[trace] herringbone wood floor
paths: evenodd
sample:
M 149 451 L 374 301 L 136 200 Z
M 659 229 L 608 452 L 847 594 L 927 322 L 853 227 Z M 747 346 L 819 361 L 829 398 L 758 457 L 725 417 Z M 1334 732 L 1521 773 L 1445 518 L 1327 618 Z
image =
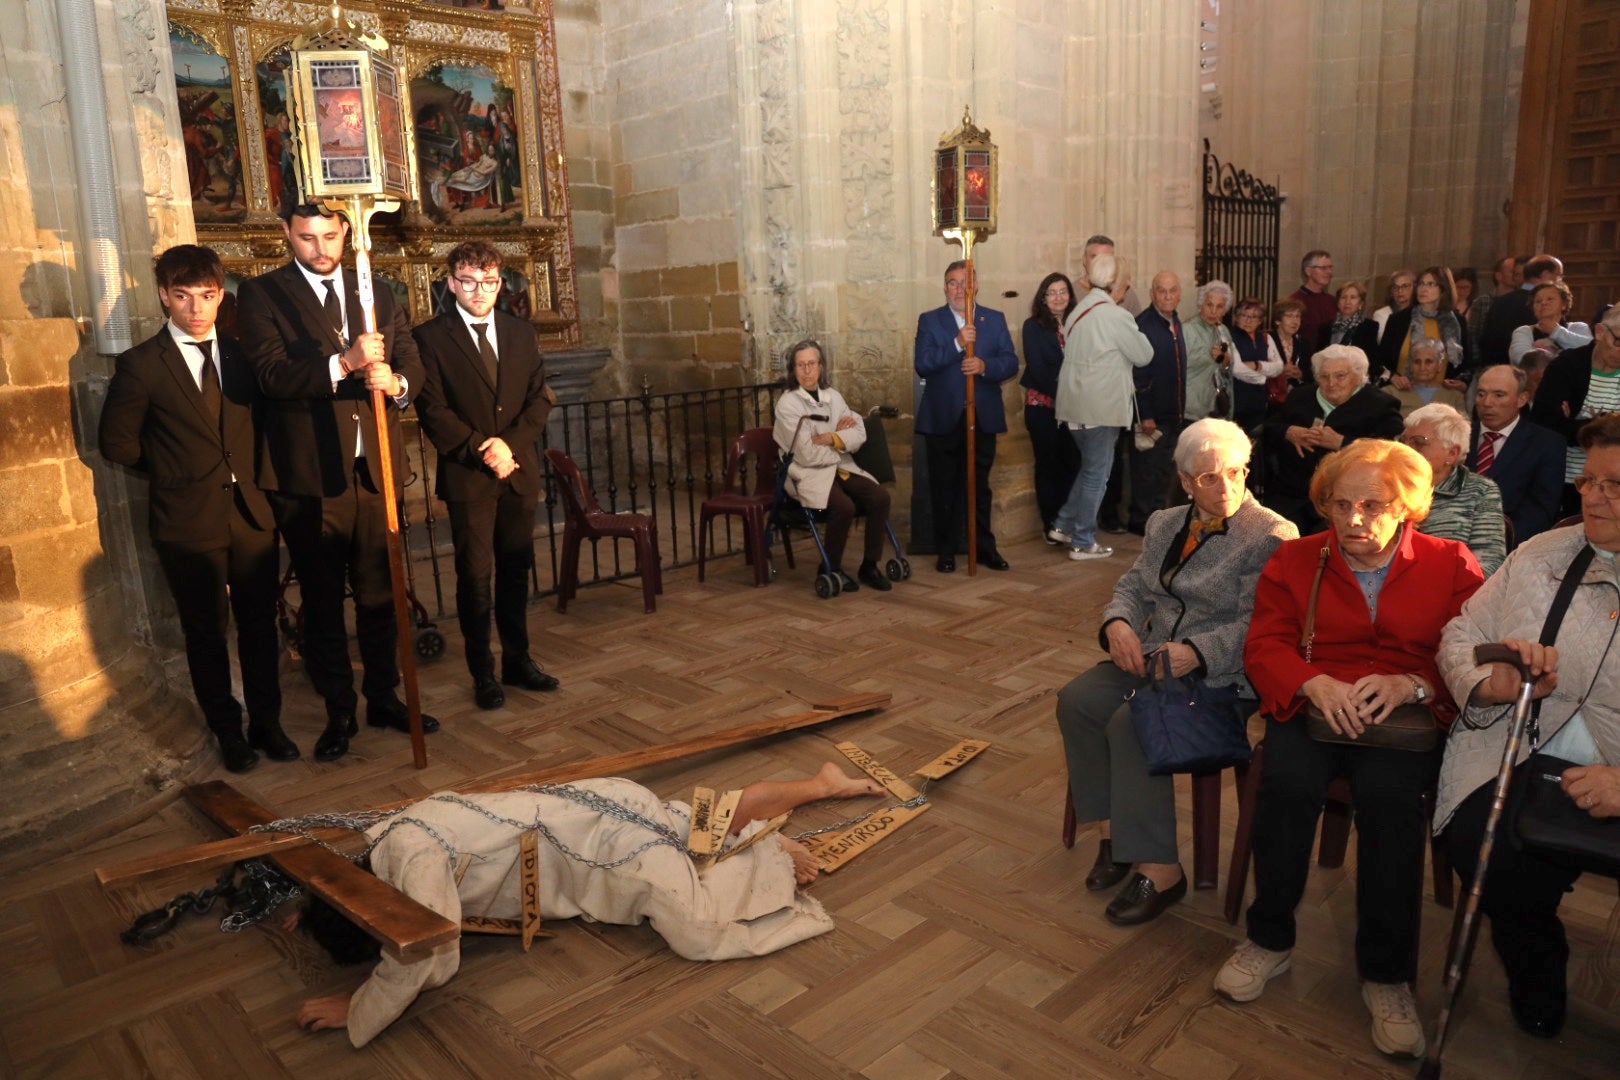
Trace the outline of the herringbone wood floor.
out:
M 292 677 L 286 724 L 307 755 L 295 765 L 264 764 L 236 782 L 254 797 L 286 812 L 361 806 L 799 710 L 801 701 L 858 689 L 892 691 L 893 706 L 879 714 L 651 770 L 635 777 L 669 797 L 811 770 L 847 738 L 903 774 L 967 735 L 992 740 L 991 750 L 932 789 L 933 810 L 813 889 L 838 922 L 836 932 L 759 960 L 700 965 L 674 958 L 651 930 L 566 923 L 526 956 L 511 938 L 468 938 L 460 975 L 359 1053 L 338 1034 L 304 1035 L 291 1020 L 303 997 L 353 988 L 363 972 L 333 967 L 308 941 L 270 928 L 225 936 L 210 919 L 193 919 L 151 948 L 124 947 L 116 935 L 131 917 L 202 878 L 103 895 L 90 876 L 94 866 L 217 836 L 181 804 L 63 858 L 13 863 L 0 879 L 0 1074 L 19 1077 L 436 1077 L 719 1078 L 1166 1077 L 1205 1078 L 1410 1076 L 1412 1069 L 1373 1050 L 1351 963 L 1354 851 L 1342 870 L 1313 869 L 1294 969 L 1248 1007 L 1216 999 L 1209 980 L 1241 932 L 1222 921 L 1218 892 L 1199 892 L 1145 929 L 1113 929 L 1081 882 L 1095 849 L 1089 829 L 1071 852 L 1058 843 L 1065 774 L 1052 712 L 1055 689 L 1097 658 L 1095 616 L 1134 544 L 1109 563 L 1073 564 L 1041 545 L 1010 548 L 1013 572 L 940 577 L 921 559 L 913 580 L 890 593 L 815 600 L 803 568 L 755 591 L 737 559 L 714 564 L 704 587 L 690 570 L 670 574 L 656 615 L 643 616 L 637 582 L 586 590 L 566 617 L 540 606 L 532 611 L 535 652 L 565 683 L 554 696 L 512 692 L 504 711 L 475 710 L 452 636 L 450 657 L 422 672 L 425 704 L 444 721 L 425 773 L 412 771 L 404 737 L 363 730 L 349 758 L 325 767 L 306 758 L 321 721 L 318 700 Z M 1620 911 L 1613 882 L 1585 880 L 1563 907 L 1574 948 L 1571 1019 L 1561 1041 L 1541 1044 L 1518 1034 L 1507 1012 L 1501 969 L 1487 947 L 1476 961 L 1447 1057 L 1448 1077 L 1620 1076 Z M 1427 905 L 1418 1000 L 1432 1023 L 1450 913 Z M 801 810 L 793 830 L 837 820 L 839 808 Z M 1236 804 L 1228 783 L 1223 820 L 1229 836 Z

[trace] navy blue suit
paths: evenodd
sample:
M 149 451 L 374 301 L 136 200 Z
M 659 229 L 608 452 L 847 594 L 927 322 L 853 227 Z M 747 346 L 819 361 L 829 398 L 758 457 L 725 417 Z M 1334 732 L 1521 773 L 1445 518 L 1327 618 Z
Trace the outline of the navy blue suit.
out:
M 1179 317 L 1173 310 L 1168 318 L 1151 306 L 1136 317 L 1137 326 L 1153 346 L 1154 354 L 1149 364 L 1133 371 L 1140 420 L 1153 421 L 1162 434 L 1158 442 L 1148 451 L 1130 450 L 1131 488 L 1129 522 L 1132 527 L 1144 527 L 1149 516 L 1166 505 L 1174 476 L 1173 451 L 1183 425 L 1187 363 L 1186 345 Z
M 1532 537 L 1551 528 L 1557 519 L 1564 486 L 1566 446 L 1560 435 L 1531 421 L 1522 413 L 1520 419 L 1507 439 L 1498 443 L 1491 469 L 1484 475 L 1496 483 L 1501 492 L 1504 511 L 1513 524 L 1515 545 L 1522 544 Z M 1476 417 L 1473 424 L 1471 449 L 1466 462 L 1469 468 L 1478 471 L 1476 463 L 1482 427 Z
M 954 312 L 946 305 L 920 314 L 914 350 L 914 370 L 925 382 L 916 420 L 916 431 L 924 436 L 935 550 L 940 555 L 954 555 L 962 544 L 965 500 L 963 477 L 966 468 L 965 381 L 960 369 L 964 353 L 956 344 L 958 328 Z M 1007 429 L 999 384 L 1017 374 L 1018 362 L 1004 315 L 990 308 L 974 307 L 975 355 L 984 362 L 985 371 L 975 376 L 975 452 L 977 553 L 982 562 L 998 552 L 991 528 L 989 474 L 994 460 L 997 434 Z

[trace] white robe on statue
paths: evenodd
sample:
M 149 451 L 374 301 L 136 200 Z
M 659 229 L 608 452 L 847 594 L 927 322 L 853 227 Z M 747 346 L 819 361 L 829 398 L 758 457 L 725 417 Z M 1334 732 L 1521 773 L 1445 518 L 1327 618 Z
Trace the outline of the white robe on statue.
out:
M 710 867 L 701 877 L 685 851 L 661 843 L 613 870 L 598 869 L 566 856 L 542 834 L 538 838 L 541 917 L 548 922 L 577 916 L 600 922 L 633 926 L 646 919 L 678 955 L 692 960 L 720 960 L 767 954 L 833 929 L 833 923 L 816 900 L 798 893 L 791 860 L 770 838 Z M 369 831 L 373 838 L 392 824 L 394 829 L 370 853 L 375 875 L 458 924 L 466 915 L 513 920 L 521 916 L 519 856 L 521 829 L 491 820 L 460 804 L 428 799 L 404 809 L 398 817 L 423 822 L 458 853 L 455 859 L 422 826 L 388 820 Z M 527 822 L 540 818 L 554 835 L 576 853 L 599 862 L 615 862 L 657 835 L 644 828 L 559 796 L 514 792 L 457 796 L 504 818 Z M 449 942 L 422 960 L 405 964 L 385 954 L 367 980 L 351 998 L 347 1026 L 352 1045 L 362 1047 L 400 1015 L 421 991 L 441 986 L 457 973 L 460 957 L 459 942 Z M 689 830 L 690 808 L 682 802 L 666 803 L 646 789 L 623 778 L 580 780 L 570 786 L 597 793 L 669 828 L 684 841 Z M 756 822 L 728 841 L 729 847 L 764 826 Z M 457 863 L 467 864 L 458 886 Z

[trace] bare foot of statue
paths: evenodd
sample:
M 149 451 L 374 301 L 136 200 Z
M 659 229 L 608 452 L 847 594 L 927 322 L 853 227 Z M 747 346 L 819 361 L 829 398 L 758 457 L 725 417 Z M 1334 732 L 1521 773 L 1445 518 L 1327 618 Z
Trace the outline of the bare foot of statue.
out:
M 816 777 L 817 782 L 825 786 L 827 793 L 824 798 L 853 798 L 865 795 L 881 795 L 885 793 L 885 789 L 875 781 L 865 776 L 853 777 L 846 774 L 835 762 L 829 761 L 823 765 Z
M 792 860 L 796 883 L 800 886 L 808 886 L 816 880 L 819 872 L 819 865 L 816 859 L 803 844 L 777 833 L 778 839 L 782 847 Z

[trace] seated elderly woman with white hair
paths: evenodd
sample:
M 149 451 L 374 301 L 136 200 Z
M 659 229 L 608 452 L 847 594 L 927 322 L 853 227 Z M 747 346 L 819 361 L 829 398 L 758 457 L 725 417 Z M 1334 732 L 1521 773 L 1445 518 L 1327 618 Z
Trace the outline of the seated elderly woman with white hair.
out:
M 1470 420 L 1451 405 L 1435 403 L 1417 409 L 1405 419 L 1405 431 L 1400 440 L 1423 456 L 1433 471 L 1433 496 L 1429 515 L 1418 527 L 1422 533 L 1463 543 L 1473 553 L 1486 577 L 1493 574 L 1506 558 L 1506 526 L 1500 490 L 1493 481 L 1469 470 L 1464 463 L 1471 435 Z M 1414 350 L 1413 367 L 1418 363 Z
M 1310 480 L 1319 462 L 1327 455 L 1361 438 L 1397 439 L 1403 428 L 1397 401 L 1369 382 L 1369 358 L 1359 347 L 1338 345 L 1321 350 L 1311 358 L 1314 381 L 1301 384 L 1292 391 L 1284 404 L 1266 420 L 1264 427 L 1265 448 L 1271 469 L 1265 496 L 1265 504 L 1295 523 L 1302 534 L 1320 531 L 1325 525 L 1309 495 Z
M 1197 291 L 1198 316 L 1183 323 L 1187 356 L 1185 382 L 1184 418 L 1195 421 L 1210 416 L 1231 419 L 1230 355 L 1232 351 L 1231 335 L 1223 320 L 1235 300 L 1231 286 L 1217 279 L 1200 286 Z M 1226 393 L 1225 409 L 1217 409 L 1217 396 L 1223 389 Z
M 1174 465 L 1191 505 L 1162 509 L 1148 517 L 1140 557 L 1117 582 L 1098 635 L 1110 658 L 1076 677 L 1059 693 L 1057 716 L 1068 762 L 1070 786 L 1077 822 L 1099 822 L 1100 843 L 1097 858 L 1084 883 L 1096 892 L 1130 879 L 1105 909 L 1105 918 L 1118 926 L 1149 921 L 1186 894 L 1186 882 L 1177 854 L 1173 781 L 1170 775 L 1150 775 L 1125 698 L 1148 683 L 1148 658 L 1163 652 L 1175 677 L 1198 671 L 1211 690 L 1226 690 L 1235 716 L 1248 716 L 1255 696 L 1244 674 L 1241 654 L 1259 572 L 1278 545 L 1298 535 L 1293 525 L 1257 503 L 1245 490 L 1251 446 L 1241 427 L 1211 417 L 1188 425 L 1175 444 Z

